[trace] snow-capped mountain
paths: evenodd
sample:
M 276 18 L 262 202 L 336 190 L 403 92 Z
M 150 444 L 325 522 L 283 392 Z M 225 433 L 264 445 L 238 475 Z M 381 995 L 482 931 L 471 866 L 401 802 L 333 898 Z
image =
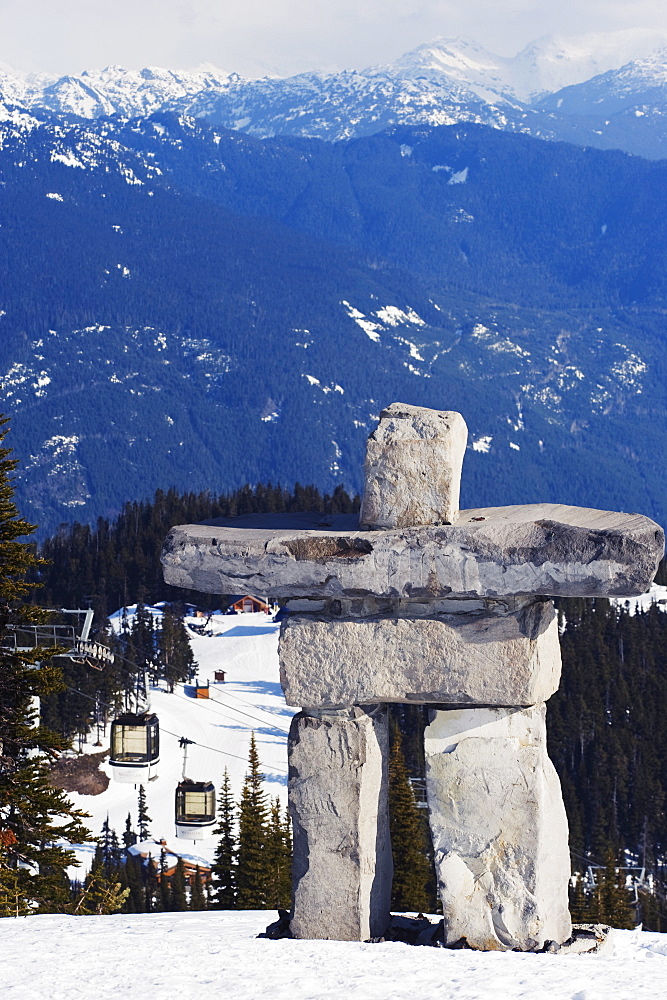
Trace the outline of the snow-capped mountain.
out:
M 629 110 L 648 108 L 658 104 L 664 111 L 667 100 L 667 43 L 644 58 L 631 61 L 619 68 L 610 70 L 579 84 L 570 86 L 542 100 L 541 106 L 557 111 L 561 114 L 594 116 L 598 118 Z
M 136 117 L 164 110 L 200 117 L 218 125 L 262 137 L 284 134 L 338 140 L 377 132 L 394 125 L 438 125 L 472 121 L 505 130 L 525 132 L 544 139 L 559 139 L 586 145 L 615 145 L 650 156 L 662 156 L 662 121 L 655 124 L 656 137 L 636 143 L 635 134 L 646 130 L 647 122 L 625 122 L 620 129 L 601 127 L 597 119 L 580 122 L 581 113 L 601 112 L 605 101 L 617 108 L 619 87 L 649 90 L 660 109 L 665 104 L 663 91 L 666 37 L 639 29 L 571 38 L 547 37 L 533 42 L 512 58 L 497 55 L 466 38 L 441 38 L 415 48 L 390 64 L 333 73 L 309 72 L 286 78 L 245 79 L 207 66 L 194 71 L 174 71 L 151 67 L 133 71 L 116 66 L 58 78 L 35 75 L 22 77 L 0 67 L 0 103 L 6 110 L 44 111 L 71 119 L 95 119 L 109 116 Z
M 576 37 L 546 36 L 530 43 L 513 57 L 503 57 L 488 51 L 474 41 L 464 38 L 440 38 L 411 50 L 389 66 L 378 67 L 366 73 L 392 74 L 407 79 L 428 79 L 432 82 L 442 81 L 443 77 L 470 90 L 483 100 L 496 100 L 500 97 L 530 103 L 541 96 L 584 81 L 605 71 L 619 67 L 630 59 L 646 56 L 667 41 L 667 37 L 642 29 L 605 33 L 591 33 Z
M 0 94 L 4 103 L 42 109 L 60 114 L 89 119 L 118 114 L 128 117 L 151 113 L 162 108 L 167 104 L 186 102 L 196 94 L 203 96 L 212 91 L 217 92 L 224 90 L 229 84 L 229 76 L 213 68 L 188 72 L 149 67 L 139 70 L 132 70 L 119 66 L 111 66 L 99 71 L 85 71 L 78 75 L 68 75 L 61 77 L 42 75 L 21 76 L 7 71 L 0 71 Z

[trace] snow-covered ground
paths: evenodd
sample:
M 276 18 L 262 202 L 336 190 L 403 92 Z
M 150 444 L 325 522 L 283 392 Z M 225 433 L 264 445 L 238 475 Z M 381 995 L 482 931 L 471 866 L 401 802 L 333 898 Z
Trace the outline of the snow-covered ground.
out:
M 621 607 L 627 607 L 631 615 L 641 612 L 649 610 L 651 606 L 655 604 L 659 610 L 667 611 L 667 586 L 652 584 L 648 592 L 637 597 L 629 598 L 611 598 L 612 603 Z
M 177 685 L 172 695 L 163 689 L 150 689 L 150 707 L 160 720 L 160 761 L 157 778 L 145 785 L 152 838 L 166 840 L 169 846 L 186 850 L 212 861 L 218 837 L 210 836 L 196 843 L 175 839 L 174 792 L 181 778 L 183 758 L 178 739 L 183 735 L 197 744 L 188 747 L 187 775 L 194 780 L 211 780 L 219 790 L 225 766 L 229 773 L 234 796 L 238 800 L 247 766 L 250 735 L 254 730 L 267 792 L 286 803 L 287 757 L 287 734 L 294 709 L 287 708 L 280 688 L 277 648 L 279 626 L 263 613 L 230 616 L 216 615 L 206 625 L 212 636 L 192 634 L 191 644 L 198 667 L 198 680 L 210 680 L 209 699 L 195 699 L 186 693 L 192 686 Z M 137 811 L 137 789 L 132 785 L 111 781 L 106 792 L 96 796 L 68 793 L 74 804 L 92 815 L 87 824 L 96 838 L 108 813 L 111 827 L 121 836 L 128 811 L 136 829 Z M 83 866 L 88 867 L 94 849 L 94 845 L 76 849 Z M 226 670 L 226 683 L 215 683 L 215 670 Z M 73 877 L 82 878 L 81 866 L 71 872 Z M 89 743 L 85 749 L 90 752 L 101 751 Z M 105 762 L 101 769 L 110 775 L 110 768 Z M 148 609 L 159 616 L 159 609 Z
M 411 947 L 400 943 L 365 944 L 327 941 L 273 941 L 255 938 L 276 915 L 260 910 L 73 917 L 50 915 L 0 919 L 0 946 L 3 1000 L 175 1000 L 265 1000 L 489 1000 L 664 1000 L 667 990 L 667 935 L 629 931 L 614 931 L 613 947 L 600 955 L 555 956 L 542 954 L 491 953 Z

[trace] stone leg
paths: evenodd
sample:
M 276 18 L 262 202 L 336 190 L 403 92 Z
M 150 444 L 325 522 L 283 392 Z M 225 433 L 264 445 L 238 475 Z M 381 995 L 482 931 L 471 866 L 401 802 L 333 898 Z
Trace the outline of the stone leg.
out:
M 425 738 L 427 791 L 438 884 L 444 915 L 446 944 L 453 945 L 462 939 L 478 950 L 539 950 L 547 940 L 561 943 L 569 938 L 571 931 L 567 889 L 570 870 L 567 822 L 558 777 L 546 750 L 545 705 L 525 709 L 485 708 L 434 711 Z
M 293 718 L 289 738 L 289 801 L 293 827 L 293 902 L 292 933 L 298 938 L 362 941 L 382 936 L 388 923 L 393 870 L 389 829 L 387 779 L 388 751 L 388 718 L 385 706 L 327 711 L 305 710 Z

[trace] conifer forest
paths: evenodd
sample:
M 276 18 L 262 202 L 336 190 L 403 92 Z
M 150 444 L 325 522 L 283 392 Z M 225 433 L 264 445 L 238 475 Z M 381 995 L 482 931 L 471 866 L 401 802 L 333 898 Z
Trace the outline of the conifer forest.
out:
M 266 790 L 254 738 L 240 801 L 234 802 L 227 773 L 217 791 L 217 849 L 211 876 L 185 871 L 180 861 L 168 877 L 160 855 L 145 860 L 129 849 L 150 834 L 150 820 L 139 789 L 138 829 L 128 815 L 125 830 L 92 831 L 98 839 L 92 869 L 83 882 L 70 885 L 64 871 L 71 860 L 65 848 L 53 846 L 55 823 L 61 836 L 82 841 L 86 836 L 81 817 L 48 779 L 57 754 L 129 706 L 142 677 L 172 685 L 192 677 L 195 666 L 182 620 L 184 606 L 202 597 L 164 584 L 158 554 L 171 525 L 251 512 L 311 510 L 348 513 L 360 503 L 340 486 L 329 496 L 310 486 L 257 485 L 219 496 L 159 490 L 151 500 L 127 503 L 116 518 L 63 527 L 36 547 L 13 501 L 11 452 L 0 450 L 0 659 L 0 915 L 27 912 L 101 913 L 214 908 L 289 908 L 291 835 L 288 815 Z M 547 710 L 549 750 L 560 776 L 569 821 L 572 868 L 571 906 L 575 919 L 606 920 L 620 926 L 634 926 L 639 919 L 647 929 L 667 931 L 667 614 L 654 605 L 646 612 L 604 600 L 558 600 L 564 677 Z M 422 739 L 428 708 L 398 704 L 391 709 L 390 806 L 394 864 L 393 909 L 432 911 L 437 904 L 422 793 L 424 771 Z M 58 650 L 41 648 L 18 655 L 5 641 L 11 629 L 56 621 L 57 614 L 42 609 L 88 607 L 95 608 L 92 638 L 110 647 L 116 655 L 110 667 L 94 671 L 56 656 Z M 135 603 L 134 619 L 112 634 L 106 615 Z M 146 604 L 167 602 L 159 627 L 146 612 Z M 37 883 L 25 874 L 37 851 L 41 856 Z M 30 700 L 40 694 L 41 714 L 36 720 Z M 627 875 L 643 870 L 640 887 Z M 667 582 L 664 561 L 657 582 Z M 211 598 L 224 608 L 228 595 Z

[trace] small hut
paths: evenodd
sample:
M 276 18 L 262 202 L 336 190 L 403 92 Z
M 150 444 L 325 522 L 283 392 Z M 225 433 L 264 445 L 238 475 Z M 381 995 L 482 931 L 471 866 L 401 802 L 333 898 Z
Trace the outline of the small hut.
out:
M 246 595 L 236 598 L 232 598 L 233 603 L 230 604 L 230 610 L 237 614 L 244 613 L 257 613 L 262 612 L 266 614 L 271 614 L 271 607 L 267 602 L 251 595 Z

